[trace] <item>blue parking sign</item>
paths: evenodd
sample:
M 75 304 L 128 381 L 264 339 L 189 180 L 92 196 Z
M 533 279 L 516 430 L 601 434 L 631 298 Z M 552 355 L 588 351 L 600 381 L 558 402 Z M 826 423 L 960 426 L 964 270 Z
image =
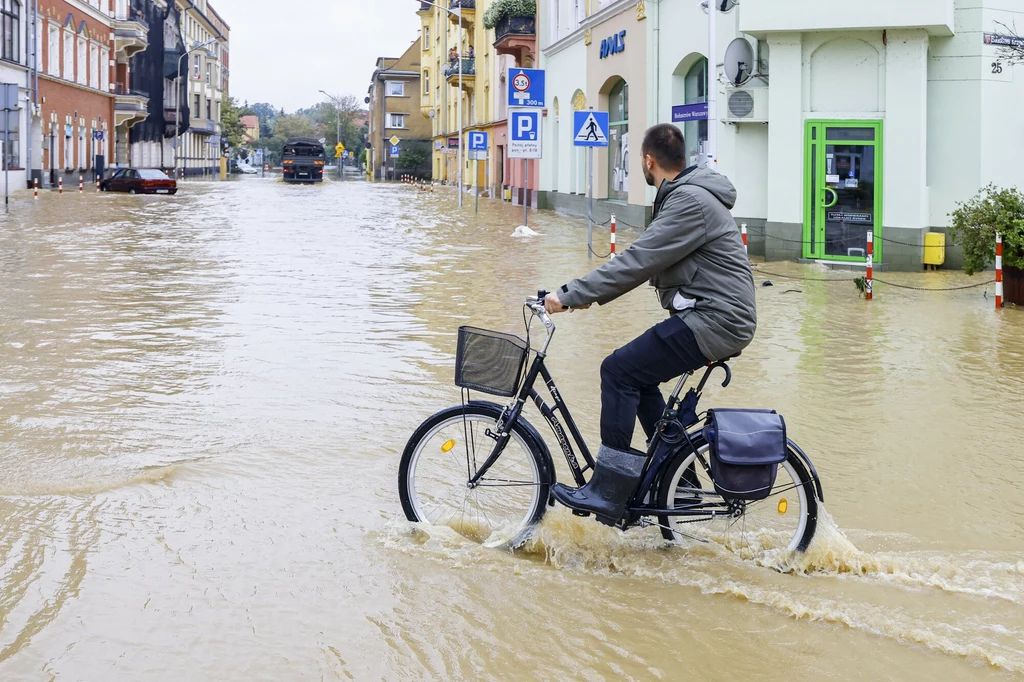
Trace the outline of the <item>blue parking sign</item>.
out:
M 488 151 L 488 133 L 480 131 L 470 131 L 468 135 L 469 142 L 468 147 L 470 151 Z
M 510 138 L 508 148 L 508 158 L 533 159 L 542 159 L 541 116 L 541 109 L 509 109 L 509 118 Z
M 393 145 L 390 149 L 390 154 L 391 158 L 397 158 L 400 154 L 401 149 L 399 145 Z

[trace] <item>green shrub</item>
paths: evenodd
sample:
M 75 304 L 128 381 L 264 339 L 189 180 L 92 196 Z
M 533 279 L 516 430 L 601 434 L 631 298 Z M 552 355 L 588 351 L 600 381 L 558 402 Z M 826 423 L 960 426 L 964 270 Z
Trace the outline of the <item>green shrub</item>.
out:
M 956 210 L 950 214 L 952 222 L 949 232 L 952 243 L 962 247 L 965 259 L 964 270 L 970 275 L 983 270 L 995 260 L 995 237 L 998 232 L 1003 240 L 1003 265 L 1024 270 L 1024 194 L 1015 188 L 1003 189 L 991 183 L 969 201 L 958 203 Z
M 536 15 L 537 9 L 537 5 L 536 0 L 496 0 L 483 15 L 483 22 L 486 29 L 493 30 L 501 20 L 507 17 L 531 17 Z

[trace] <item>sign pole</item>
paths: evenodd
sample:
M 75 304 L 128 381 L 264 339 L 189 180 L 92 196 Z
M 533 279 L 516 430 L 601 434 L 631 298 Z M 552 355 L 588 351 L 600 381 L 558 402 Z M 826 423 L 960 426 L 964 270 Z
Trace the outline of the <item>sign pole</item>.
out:
M 717 171 L 718 163 L 717 96 L 718 74 L 716 53 L 717 49 L 717 0 L 708 0 L 709 29 L 709 41 L 707 65 L 707 78 L 708 130 L 708 144 L 707 167 Z
M 477 158 L 475 165 L 476 182 L 475 183 L 476 188 L 475 195 L 475 213 L 479 213 L 479 198 L 480 194 L 479 179 L 479 158 Z
M 529 182 L 528 169 L 528 160 L 523 158 L 523 183 L 524 185 L 523 192 L 524 226 L 528 226 L 528 193 L 529 191 L 528 186 Z
M 588 259 L 593 257 L 593 227 L 594 221 L 593 217 L 594 195 L 594 147 L 588 147 L 588 173 L 589 177 L 588 182 Z
M 8 154 L 9 134 L 9 117 L 10 109 L 5 106 L 4 137 L 4 142 L 3 159 L 5 175 L 5 209 L 9 204 L 9 158 Z

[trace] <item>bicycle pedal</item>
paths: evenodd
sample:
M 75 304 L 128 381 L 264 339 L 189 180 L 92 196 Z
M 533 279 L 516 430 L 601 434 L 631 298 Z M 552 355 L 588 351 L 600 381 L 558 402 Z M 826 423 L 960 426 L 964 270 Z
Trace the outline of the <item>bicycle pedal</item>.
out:
M 572 510 L 572 514 L 575 516 L 587 518 L 592 514 L 590 512 L 577 510 Z

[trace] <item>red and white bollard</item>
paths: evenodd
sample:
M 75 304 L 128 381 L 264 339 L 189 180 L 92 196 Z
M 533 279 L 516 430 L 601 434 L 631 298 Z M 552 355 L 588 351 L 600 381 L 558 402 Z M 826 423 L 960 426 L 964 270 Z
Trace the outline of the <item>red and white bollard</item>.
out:
M 741 223 L 741 232 L 742 240 L 744 247 L 745 255 L 747 255 L 749 260 L 748 241 L 748 232 L 746 223 Z
M 1003 307 L 1003 272 L 1002 263 L 1003 245 L 1001 235 L 996 233 L 996 247 L 995 266 L 996 272 L 995 295 L 995 303 L 997 311 Z
M 34 199 L 38 200 L 39 196 L 38 185 L 38 179 L 34 179 Z
M 61 194 L 63 193 L 63 177 L 59 177 L 59 186 L 58 193 Z
M 79 186 L 80 194 L 84 192 L 84 180 L 82 174 L 80 174 L 79 179 Z
M 612 213 L 610 221 L 610 258 L 612 259 L 616 257 L 616 239 L 617 223 L 615 215 Z
M 873 257 L 874 253 L 873 246 L 873 231 L 867 231 L 867 238 L 866 272 L 865 285 L 865 296 L 868 301 L 873 300 Z

